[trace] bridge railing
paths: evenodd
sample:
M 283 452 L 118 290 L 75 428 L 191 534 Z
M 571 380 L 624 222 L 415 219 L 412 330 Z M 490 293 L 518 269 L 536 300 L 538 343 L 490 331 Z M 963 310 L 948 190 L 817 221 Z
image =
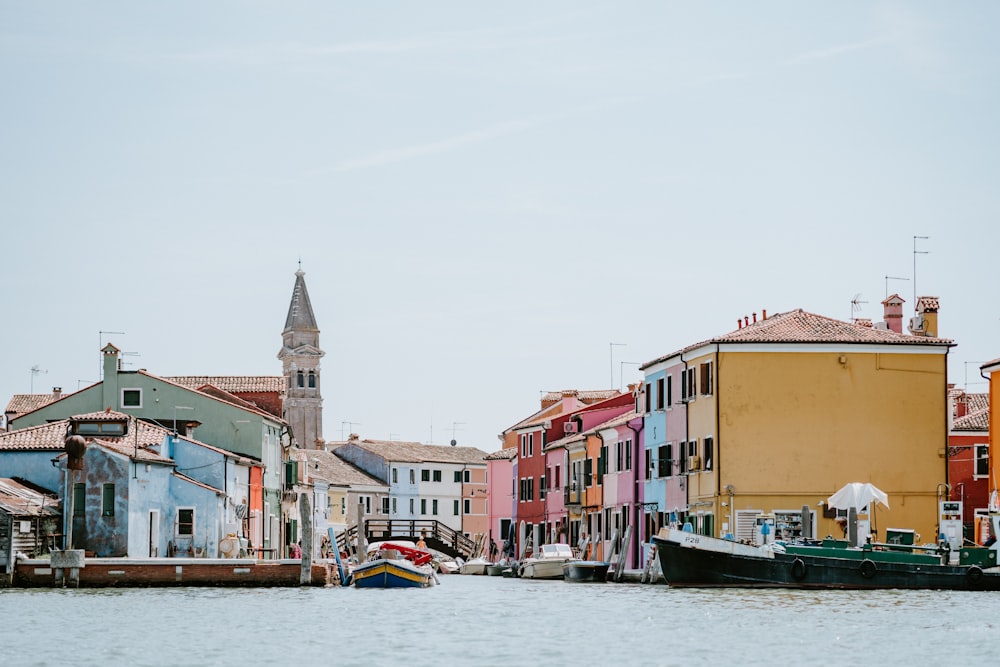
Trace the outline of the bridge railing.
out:
M 367 519 L 365 523 L 365 539 L 371 541 L 407 536 L 413 537 L 415 541 L 423 532 L 428 538 L 466 558 L 472 557 L 477 547 L 476 542 L 463 534 L 436 520 L 410 519 Z M 357 537 L 357 526 L 353 526 L 337 535 L 337 543 L 342 552 L 350 553 Z

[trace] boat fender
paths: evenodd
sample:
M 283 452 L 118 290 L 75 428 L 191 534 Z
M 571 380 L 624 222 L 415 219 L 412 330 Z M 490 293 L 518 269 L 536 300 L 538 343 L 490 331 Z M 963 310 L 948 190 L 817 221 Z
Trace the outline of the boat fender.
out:
M 793 562 L 791 568 L 791 574 L 794 579 L 799 580 L 803 579 L 806 573 L 806 566 L 803 560 L 797 557 Z
M 874 577 L 877 571 L 877 567 L 875 562 L 869 559 L 863 559 L 859 566 L 860 573 L 865 579 L 870 579 Z
M 977 586 L 982 582 L 984 575 L 983 569 L 978 566 L 973 565 L 967 569 L 966 576 L 968 583 L 973 586 Z

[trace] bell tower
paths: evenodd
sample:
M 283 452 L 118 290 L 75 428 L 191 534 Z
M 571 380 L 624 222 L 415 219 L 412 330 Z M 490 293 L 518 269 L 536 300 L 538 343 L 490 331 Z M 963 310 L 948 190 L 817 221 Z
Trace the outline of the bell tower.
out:
M 295 274 L 296 278 L 282 336 L 283 345 L 277 356 L 283 365 L 283 374 L 286 380 L 286 395 L 283 407 L 283 417 L 288 422 L 294 442 L 302 449 L 321 449 L 324 443 L 322 433 L 322 404 L 320 374 L 320 360 L 325 354 L 319 347 L 319 331 L 305 284 L 303 272 L 300 267 Z

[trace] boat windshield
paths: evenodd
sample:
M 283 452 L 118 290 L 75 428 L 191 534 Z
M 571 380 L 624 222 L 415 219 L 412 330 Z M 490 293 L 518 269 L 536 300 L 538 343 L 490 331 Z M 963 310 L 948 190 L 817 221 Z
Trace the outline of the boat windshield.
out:
M 548 558 L 572 558 L 572 551 L 568 544 L 547 544 L 542 546 L 542 556 Z

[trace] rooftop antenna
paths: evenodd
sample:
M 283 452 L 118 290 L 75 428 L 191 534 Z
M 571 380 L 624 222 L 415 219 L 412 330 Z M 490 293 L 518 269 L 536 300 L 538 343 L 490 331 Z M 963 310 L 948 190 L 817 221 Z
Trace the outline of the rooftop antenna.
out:
M 620 380 L 621 384 L 620 387 L 620 391 L 624 391 L 623 369 L 624 365 L 633 365 L 640 366 L 643 364 L 640 362 L 620 361 Z
M 344 425 L 347 425 L 349 428 L 349 434 L 353 432 L 353 426 L 358 425 L 362 425 L 361 423 L 357 423 L 349 421 L 341 421 L 341 440 L 343 441 L 347 440 L 344 437 Z
M 856 293 L 851 301 L 851 314 L 850 321 L 854 321 L 856 313 L 860 312 L 862 309 L 862 304 L 867 304 L 868 302 L 861 299 L 862 293 Z
M 98 373 L 99 380 L 103 378 L 103 354 L 100 350 L 104 347 L 104 335 L 125 335 L 125 332 L 115 331 L 109 331 L 101 330 L 99 333 L 99 343 L 98 347 L 99 361 L 99 375 Z
M 450 441 L 451 446 L 457 446 L 456 431 L 458 425 L 465 425 L 465 422 L 453 422 L 452 424 L 453 428 L 453 432 L 451 442 Z
M 888 281 L 891 280 L 909 281 L 909 278 L 899 277 L 895 277 L 888 275 L 884 276 L 885 280 L 885 298 L 887 299 L 889 295 L 888 292 Z
M 30 393 L 33 394 L 33 385 L 35 376 L 42 374 L 47 374 L 48 371 L 39 367 L 41 366 L 37 365 L 32 366 L 30 370 L 31 381 L 30 382 Z
M 977 365 L 977 368 L 987 362 L 983 361 L 964 361 L 964 377 L 965 375 L 964 385 L 967 389 L 969 383 L 968 382 L 968 367 L 971 363 Z M 972 384 L 983 384 L 986 382 L 975 382 Z
M 929 254 L 929 251 L 917 251 L 917 243 L 918 239 L 926 240 L 930 238 L 927 236 L 919 236 L 913 235 L 913 267 L 914 309 L 916 310 L 917 302 L 916 267 L 918 254 Z
M 611 382 L 610 387 L 612 388 L 615 386 L 613 369 L 614 363 L 614 357 L 613 353 L 614 347 L 619 346 L 627 346 L 627 344 L 610 342 L 609 345 L 610 349 L 611 365 Z

